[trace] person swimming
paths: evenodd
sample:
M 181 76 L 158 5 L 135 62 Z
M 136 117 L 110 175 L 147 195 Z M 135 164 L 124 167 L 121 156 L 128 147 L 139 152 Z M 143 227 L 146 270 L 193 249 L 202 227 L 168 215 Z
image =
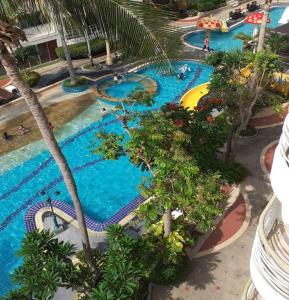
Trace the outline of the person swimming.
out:
M 184 65 L 179 69 L 181 73 L 185 74 L 186 72 L 190 72 L 191 70 L 191 68 L 187 65 L 189 64 L 186 64 Z
M 184 73 L 182 72 L 178 74 L 178 78 L 179 80 L 183 80 L 184 78 Z

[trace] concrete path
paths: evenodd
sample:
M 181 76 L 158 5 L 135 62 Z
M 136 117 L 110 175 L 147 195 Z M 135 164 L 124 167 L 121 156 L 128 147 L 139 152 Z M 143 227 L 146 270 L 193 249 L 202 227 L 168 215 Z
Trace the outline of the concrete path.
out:
M 240 299 L 245 285 L 249 277 L 249 266 L 250 254 L 259 217 L 266 205 L 272 194 L 271 186 L 267 175 L 263 173 L 260 163 L 260 156 L 264 147 L 274 140 L 278 139 L 281 133 L 281 125 L 266 129 L 261 129 L 258 136 L 252 139 L 245 139 L 240 141 L 236 160 L 240 162 L 249 170 L 250 174 L 240 186 L 241 192 L 251 203 L 251 218 L 249 226 L 245 232 L 240 238 L 230 245 L 216 253 L 198 258 L 192 260 L 192 268 L 187 280 L 174 286 L 155 286 L 153 289 L 152 300 L 206 300 L 210 299 L 227 300 L 234 300 Z

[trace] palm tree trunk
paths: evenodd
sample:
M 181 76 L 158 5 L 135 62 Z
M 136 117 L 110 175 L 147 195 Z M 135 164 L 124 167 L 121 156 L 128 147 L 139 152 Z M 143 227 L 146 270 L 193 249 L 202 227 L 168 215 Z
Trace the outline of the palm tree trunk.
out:
M 228 165 L 231 153 L 232 153 L 232 145 L 234 134 L 236 127 L 236 125 L 232 124 L 230 130 L 227 140 L 226 150 L 225 157 L 225 164 Z
M 164 237 L 168 237 L 172 230 L 172 218 L 171 209 L 166 209 L 166 210 L 163 216 L 164 228 Z
M 83 248 L 89 263 L 95 271 L 96 267 L 93 258 L 83 212 L 79 198 L 76 185 L 72 173 L 62 152 L 49 126 L 47 118 L 37 97 L 25 81 L 21 77 L 15 59 L 10 54 L 5 46 L 2 46 L 0 50 L 0 60 L 8 76 L 13 82 L 24 98 L 37 124 L 46 145 L 59 168 L 63 178 L 64 182 L 73 202 L 80 231 L 82 240 Z
M 84 35 L 87 45 L 88 55 L 88 59 L 89 57 L 91 67 L 93 67 L 94 66 L 93 57 L 92 55 L 90 42 L 89 37 L 87 30 L 86 29 Z
M 106 60 L 106 64 L 109 66 L 111 66 L 113 63 L 111 55 L 110 44 L 108 40 L 105 40 L 106 48 L 106 54 L 107 52 Z
M 264 7 L 264 16 L 262 22 L 260 31 L 259 36 L 258 42 L 257 51 L 258 52 L 262 50 L 264 45 L 265 35 L 267 23 L 268 18 L 269 14 L 270 5 L 269 4 L 265 4 Z
M 65 39 L 64 28 L 64 23 L 62 17 L 61 19 L 61 23 L 58 28 L 59 34 L 61 41 L 61 45 L 62 43 L 63 50 L 67 64 L 68 69 L 70 77 L 71 83 L 73 85 L 77 84 L 77 80 L 74 68 L 72 62 L 71 56 Z

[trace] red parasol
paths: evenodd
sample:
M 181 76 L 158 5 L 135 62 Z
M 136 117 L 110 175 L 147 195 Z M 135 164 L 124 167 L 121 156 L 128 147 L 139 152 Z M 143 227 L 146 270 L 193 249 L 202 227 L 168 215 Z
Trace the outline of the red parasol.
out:
M 257 12 L 259 13 L 254 13 L 246 17 L 244 21 L 245 22 L 249 24 L 256 24 L 254 25 L 262 24 L 263 19 L 264 17 L 264 13 L 262 12 Z M 271 22 L 270 18 L 268 18 L 267 21 L 267 23 L 270 23 Z

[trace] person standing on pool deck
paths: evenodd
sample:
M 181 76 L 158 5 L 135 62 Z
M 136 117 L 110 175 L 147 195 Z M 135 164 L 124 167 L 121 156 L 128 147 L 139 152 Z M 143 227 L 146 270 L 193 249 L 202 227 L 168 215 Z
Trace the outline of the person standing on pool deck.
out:
M 210 40 L 209 36 L 207 35 L 204 41 L 204 43 L 202 51 L 207 50 L 209 52 L 211 52 L 211 50 L 209 46 Z

